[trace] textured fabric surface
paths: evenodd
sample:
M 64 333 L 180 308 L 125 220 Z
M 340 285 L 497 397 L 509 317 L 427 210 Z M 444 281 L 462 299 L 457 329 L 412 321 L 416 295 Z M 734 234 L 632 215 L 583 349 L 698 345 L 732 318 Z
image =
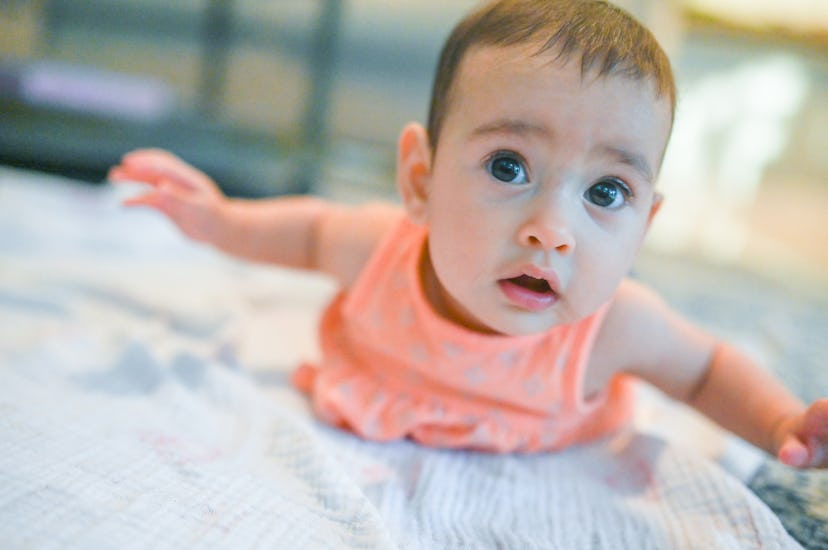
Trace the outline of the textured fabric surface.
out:
M 235 263 L 185 241 L 153 213 L 122 212 L 113 189 L 74 186 L 37 176 L 2 169 L 0 179 L 0 548 L 174 548 L 189 547 L 370 548 L 798 548 L 769 508 L 733 476 L 710 459 L 718 458 L 682 427 L 681 441 L 634 430 L 606 441 L 553 454 L 526 456 L 431 450 L 406 441 L 386 444 L 367 442 L 314 421 L 306 400 L 287 383 L 292 366 L 317 354 L 314 330 L 320 310 L 335 292 L 329 281 L 302 274 Z M 683 412 L 669 409 L 667 434 Z

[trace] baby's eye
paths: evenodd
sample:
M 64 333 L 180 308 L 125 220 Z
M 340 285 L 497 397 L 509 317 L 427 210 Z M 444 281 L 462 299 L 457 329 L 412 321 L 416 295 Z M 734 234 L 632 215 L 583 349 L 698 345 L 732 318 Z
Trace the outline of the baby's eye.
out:
M 520 157 L 513 153 L 505 152 L 494 154 L 487 163 L 487 169 L 490 174 L 498 180 L 506 183 L 517 184 L 527 183 L 528 179 L 524 165 Z
M 624 205 L 633 194 L 626 184 L 620 180 L 612 178 L 608 178 L 600 181 L 587 189 L 584 196 L 588 201 L 603 208 L 612 209 L 617 209 Z

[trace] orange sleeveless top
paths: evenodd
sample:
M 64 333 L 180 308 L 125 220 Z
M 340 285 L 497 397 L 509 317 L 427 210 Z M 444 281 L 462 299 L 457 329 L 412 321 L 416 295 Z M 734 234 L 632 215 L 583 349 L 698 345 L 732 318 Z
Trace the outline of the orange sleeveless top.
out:
M 303 364 L 292 377 L 295 385 L 310 395 L 315 412 L 322 420 L 372 440 L 391 440 L 408 437 L 427 446 L 476 449 L 497 452 L 530 452 L 555 450 L 610 434 L 627 421 L 631 412 L 631 391 L 623 377 L 617 377 L 602 393 L 586 402 L 582 396 L 582 381 L 595 337 L 609 305 L 575 324 L 555 327 L 542 334 L 514 336 L 482 334 L 456 325 L 437 315 L 427 302 L 420 282 L 419 265 L 427 237 L 426 229 L 405 219 L 401 220 L 381 242 L 351 289 L 340 293 L 326 309 L 320 322 L 321 365 Z

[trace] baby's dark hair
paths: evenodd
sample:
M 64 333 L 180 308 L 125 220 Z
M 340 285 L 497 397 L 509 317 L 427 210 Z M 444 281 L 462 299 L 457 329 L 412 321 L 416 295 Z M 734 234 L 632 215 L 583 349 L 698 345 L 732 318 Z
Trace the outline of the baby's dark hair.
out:
M 431 148 L 435 151 L 442 126 L 452 99 L 453 84 L 460 64 L 467 51 L 474 46 L 508 46 L 529 43 L 540 43 L 537 54 L 549 51 L 556 52 L 556 59 L 566 61 L 576 55 L 580 55 L 582 75 L 595 70 L 599 76 L 619 75 L 638 80 L 649 79 L 654 82 L 658 97 L 668 97 L 674 114 L 676 99 L 676 88 L 669 59 L 650 31 L 624 10 L 607 2 L 598 0 L 494 0 L 472 12 L 455 27 L 446 42 L 441 53 L 433 86 L 428 121 L 428 135 Z

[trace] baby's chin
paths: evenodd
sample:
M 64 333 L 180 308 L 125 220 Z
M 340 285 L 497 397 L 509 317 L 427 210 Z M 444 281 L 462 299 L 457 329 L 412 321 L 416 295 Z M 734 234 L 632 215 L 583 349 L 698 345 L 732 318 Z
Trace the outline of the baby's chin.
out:
M 567 323 L 556 316 L 523 311 L 516 309 L 496 318 L 484 319 L 480 320 L 477 328 L 472 329 L 480 332 L 513 337 L 536 335 L 544 333 L 556 327 Z
M 529 336 L 544 333 L 561 326 L 570 325 L 580 322 L 592 315 L 600 309 L 601 305 L 582 310 L 573 310 L 570 303 L 561 299 L 554 307 L 542 312 L 534 312 L 515 307 L 507 307 L 497 312 L 495 316 L 487 318 L 481 317 L 481 323 L 488 328 L 488 332 L 511 336 Z

